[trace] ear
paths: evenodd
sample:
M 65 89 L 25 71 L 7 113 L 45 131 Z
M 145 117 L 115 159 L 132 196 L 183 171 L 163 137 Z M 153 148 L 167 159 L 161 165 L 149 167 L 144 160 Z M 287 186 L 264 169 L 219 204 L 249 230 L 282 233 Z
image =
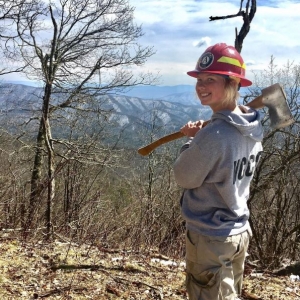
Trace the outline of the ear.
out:
M 237 79 L 230 78 L 230 85 L 234 87 L 235 89 L 239 90 L 241 86 L 240 81 L 235 80 Z

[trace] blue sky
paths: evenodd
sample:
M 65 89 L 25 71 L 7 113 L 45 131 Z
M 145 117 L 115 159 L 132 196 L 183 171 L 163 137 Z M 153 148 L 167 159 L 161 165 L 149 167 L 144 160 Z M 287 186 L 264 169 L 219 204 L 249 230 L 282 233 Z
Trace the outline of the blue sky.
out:
M 187 84 L 194 85 L 195 79 L 187 76 L 186 72 L 194 68 L 199 57 L 208 46 L 221 42 L 233 45 L 235 38 L 235 28 L 240 29 L 242 25 L 242 18 L 238 17 L 230 19 L 210 22 L 209 17 L 235 14 L 239 11 L 240 0 L 129 0 L 130 5 L 135 6 L 135 21 L 138 25 L 142 24 L 144 35 L 139 42 L 145 46 L 153 46 L 156 52 L 147 62 L 143 69 L 146 71 L 157 72 L 161 75 L 160 85 L 170 85 Z M 266 69 L 272 55 L 275 57 L 275 64 L 284 66 L 289 61 L 300 65 L 300 20 L 299 16 L 300 8 L 300 0 L 257 0 L 257 11 L 251 24 L 251 28 L 244 42 L 241 54 L 247 66 L 247 77 L 253 78 L 253 71 Z M 13 80 L 20 80 L 18 77 Z
M 221 42 L 234 45 L 235 35 L 235 28 L 240 29 L 242 25 L 242 18 L 238 17 L 230 19 L 210 22 L 208 17 L 236 14 L 239 10 L 240 0 L 136 0 L 129 1 L 135 8 L 135 19 L 138 24 L 142 24 L 143 30 L 145 34 L 141 40 L 142 45 L 153 45 L 157 53 L 148 60 L 144 69 L 161 73 L 161 85 L 194 84 L 194 79 L 186 75 L 186 71 L 193 69 L 199 56 L 209 46 Z M 257 0 L 257 10 L 251 25 L 251 29 L 244 41 L 243 48 L 241 53 L 247 66 L 247 76 L 253 79 L 253 71 L 266 69 L 272 55 L 275 57 L 275 63 L 279 66 L 283 66 L 289 61 L 300 65 L 300 20 L 299 16 L 300 8 L 300 1 L 276 0 Z

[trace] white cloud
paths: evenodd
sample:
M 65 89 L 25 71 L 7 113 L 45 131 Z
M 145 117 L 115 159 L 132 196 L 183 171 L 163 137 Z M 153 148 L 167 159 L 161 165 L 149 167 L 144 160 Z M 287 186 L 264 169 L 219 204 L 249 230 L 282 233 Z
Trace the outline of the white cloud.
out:
M 235 27 L 239 31 L 243 23 L 242 18 L 238 17 L 210 22 L 209 16 L 223 16 L 236 14 L 239 10 L 240 1 L 232 0 L 225 1 L 195 0 L 173 0 L 150 1 L 132 0 L 131 4 L 136 7 L 136 21 L 143 24 L 145 35 L 141 41 L 145 45 L 153 45 L 158 52 L 149 61 L 148 67 L 157 69 L 161 69 L 161 74 L 164 80 L 162 84 L 168 85 L 182 83 L 191 84 L 190 78 L 185 73 L 194 67 L 197 60 L 207 46 L 220 42 L 224 42 L 233 46 L 235 38 Z M 300 23 L 299 15 L 300 7 L 299 1 L 278 0 L 257 2 L 257 10 L 251 25 L 251 29 L 244 41 L 242 55 L 247 65 L 247 71 L 263 69 L 267 67 L 272 54 L 278 64 L 284 64 L 290 59 L 300 64 L 300 42 L 298 30 Z
M 193 44 L 193 46 L 199 48 L 203 46 L 206 48 L 211 45 L 211 38 L 209 37 L 205 37 L 201 38 L 199 41 L 195 41 Z
M 159 71 L 163 79 L 161 83 L 166 85 L 185 84 L 194 84 L 193 79 L 186 75 L 187 71 L 193 69 L 199 57 L 208 46 L 221 42 L 233 45 L 235 40 L 235 29 L 240 30 L 243 23 L 242 17 L 238 17 L 210 22 L 209 17 L 214 16 L 235 15 L 239 10 L 240 1 L 232 0 L 129 0 L 129 4 L 135 7 L 135 23 L 143 25 L 144 36 L 140 39 L 140 43 L 145 46 L 155 46 L 156 54 L 149 59 L 144 68 L 155 72 Z M 244 41 L 242 55 L 247 65 L 247 72 L 266 68 L 273 54 L 278 65 L 283 65 L 289 60 L 300 64 L 300 42 L 298 30 L 300 23 L 299 13 L 300 9 L 300 4 L 298 0 L 262 0 L 257 2 L 257 10 L 251 25 L 251 29 Z

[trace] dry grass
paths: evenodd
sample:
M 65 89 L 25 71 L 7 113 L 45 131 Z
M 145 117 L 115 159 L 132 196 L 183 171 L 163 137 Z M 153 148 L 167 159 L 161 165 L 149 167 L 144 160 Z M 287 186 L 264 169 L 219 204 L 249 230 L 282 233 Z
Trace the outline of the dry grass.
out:
M 130 251 L 117 251 L 84 245 L 79 246 L 74 244 L 56 241 L 50 244 L 46 244 L 42 242 L 23 244 L 17 240 L 5 239 L 1 238 L 0 243 L 0 299 L 6 300 L 25 299 L 124 299 L 132 300 L 153 299 L 187 299 L 184 283 L 185 274 L 184 269 L 184 263 L 176 260 L 171 261 L 167 258 L 152 250 L 147 254 L 134 253 Z M 246 276 L 244 286 L 244 299 L 267 299 L 290 300 L 300 299 L 300 282 L 290 282 L 289 277 L 276 277 L 263 274 L 255 277 L 254 272 Z

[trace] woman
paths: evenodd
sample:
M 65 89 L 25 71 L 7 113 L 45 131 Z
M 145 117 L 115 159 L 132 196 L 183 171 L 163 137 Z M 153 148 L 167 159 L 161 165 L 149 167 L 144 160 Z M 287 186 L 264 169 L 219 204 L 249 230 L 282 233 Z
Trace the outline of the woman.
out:
M 185 189 L 182 198 L 182 215 L 186 222 L 186 269 L 187 275 L 186 282 L 188 294 L 191 300 L 235 300 L 241 293 L 245 258 L 251 232 L 248 221 L 249 215 L 247 200 L 249 196 L 250 182 L 262 151 L 261 141 L 263 137 L 263 131 L 258 112 L 248 107 L 237 105 L 239 87 L 251 86 L 252 82 L 245 78 L 245 66 L 242 58 L 234 47 L 221 43 L 210 47 L 202 54 L 197 63 L 195 70 L 188 72 L 190 76 L 197 78 L 196 91 L 202 105 L 209 105 L 213 113 L 210 121 L 204 128 L 203 121 L 189 122 L 180 130 L 191 139 L 182 147 L 181 152 L 174 165 L 174 172 L 177 183 Z

